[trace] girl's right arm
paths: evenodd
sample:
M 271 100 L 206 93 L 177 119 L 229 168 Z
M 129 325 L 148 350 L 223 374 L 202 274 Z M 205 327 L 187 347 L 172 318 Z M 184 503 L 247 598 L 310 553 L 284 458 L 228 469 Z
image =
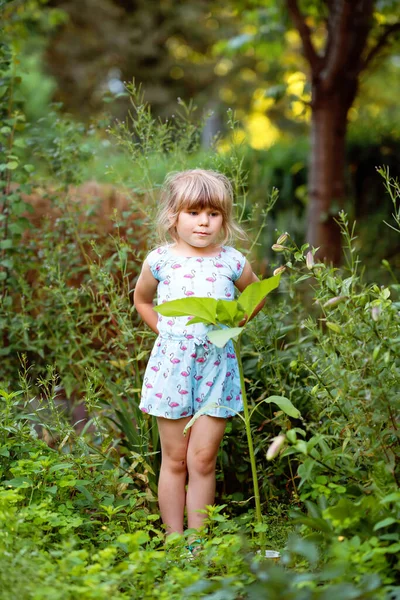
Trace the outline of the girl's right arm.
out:
M 142 270 L 136 284 L 134 294 L 134 304 L 137 311 L 143 320 L 154 332 L 158 334 L 158 315 L 153 308 L 153 302 L 159 282 L 155 279 L 146 260 L 143 262 Z

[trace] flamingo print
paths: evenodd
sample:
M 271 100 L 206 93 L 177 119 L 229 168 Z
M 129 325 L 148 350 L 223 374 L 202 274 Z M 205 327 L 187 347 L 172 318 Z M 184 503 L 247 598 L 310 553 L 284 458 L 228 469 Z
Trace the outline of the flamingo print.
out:
M 180 349 L 183 351 L 186 351 L 187 350 L 187 346 L 185 345 L 183 341 L 181 341 L 179 345 L 180 345 Z
M 181 268 L 182 265 L 178 263 L 173 263 L 175 264 L 171 265 L 171 268 L 176 269 Z
M 190 374 L 191 368 L 192 367 L 188 366 L 186 372 L 185 370 L 181 372 L 181 376 L 186 377 L 188 377 Z
M 204 394 L 202 392 L 201 397 L 199 397 L 195 398 L 195 401 L 199 403 L 203 402 L 204 398 Z
M 223 268 L 224 266 L 223 264 L 218 262 L 214 262 L 214 266 L 217 268 Z
M 167 324 L 172 327 L 174 325 L 174 321 L 175 320 L 171 319 L 167 321 Z
M 194 378 L 197 382 L 198 381 L 202 379 L 204 377 L 201 375 L 195 375 Z
M 185 295 L 187 296 L 191 296 L 194 295 L 194 292 L 190 290 L 187 290 L 185 286 L 183 286 L 182 289 L 183 290 Z
M 181 395 L 187 395 L 189 391 L 182 389 L 182 387 L 180 383 L 177 387 L 178 391 Z
M 167 399 L 168 405 L 172 408 L 178 407 L 179 405 L 180 404 L 174 401 L 171 401 L 171 399 L 169 396 Z
M 200 357 L 196 359 L 196 362 L 201 363 L 205 363 L 206 359 L 204 357 Z
M 145 387 L 149 389 L 152 389 L 153 387 L 153 386 L 149 381 L 148 383 L 148 379 L 146 376 L 145 381 Z
M 206 280 L 206 281 L 211 282 L 215 282 L 216 280 L 216 273 L 213 273 L 212 276 L 207 277 Z
M 170 277 L 169 274 L 163 282 L 164 285 L 169 285 L 170 283 Z
M 150 368 L 154 371 L 157 372 L 160 370 L 161 364 L 162 363 L 158 362 L 158 365 L 154 365 Z
M 190 413 L 187 411 L 188 410 L 184 411 L 179 415 L 182 417 L 186 416 Z
M 208 387 L 212 387 L 214 382 L 215 381 L 207 381 L 206 384 Z
M 226 400 L 229 401 L 233 400 L 232 399 L 232 397 L 233 396 L 230 395 L 226 396 Z
M 233 295 L 228 291 L 228 287 L 226 287 L 225 290 L 225 297 L 229 298 Z
M 160 399 L 162 398 L 163 394 L 160 392 L 159 392 L 154 395 Z
M 191 272 L 184 275 L 184 278 L 193 279 L 195 276 L 195 272 L 192 268 Z
M 170 361 L 172 364 L 176 364 L 180 363 L 180 359 L 179 359 L 175 357 L 174 358 L 174 353 L 171 353 L 170 356 Z

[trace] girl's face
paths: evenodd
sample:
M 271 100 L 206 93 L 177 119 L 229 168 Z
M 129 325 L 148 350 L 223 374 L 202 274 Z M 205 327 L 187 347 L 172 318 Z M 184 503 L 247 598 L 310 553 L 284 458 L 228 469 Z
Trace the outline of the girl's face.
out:
M 221 213 L 212 208 L 200 208 L 198 209 L 184 209 L 179 214 L 175 226 L 178 239 L 176 244 L 182 249 L 187 249 L 191 248 L 206 249 L 216 245 L 223 225 L 223 217 Z

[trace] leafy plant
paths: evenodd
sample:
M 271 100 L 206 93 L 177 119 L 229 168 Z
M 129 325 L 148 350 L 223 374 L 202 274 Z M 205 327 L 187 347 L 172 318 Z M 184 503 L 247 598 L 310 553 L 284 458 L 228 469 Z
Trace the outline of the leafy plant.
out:
M 208 333 L 209 340 L 218 347 L 224 347 L 228 341 L 232 340 L 237 358 L 239 370 L 243 404 L 244 416 L 239 415 L 244 421 L 250 458 L 252 474 L 257 521 L 261 525 L 262 517 L 259 487 L 250 421 L 251 413 L 248 404 L 241 357 L 240 337 L 245 329 L 245 325 L 249 320 L 257 307 L 266 296 L 279 285 L 280 276 L 276 275 L 268 279 L 253 283 L 246 288 L 237 300 L 232 301 L 193 297 L 175 300 L 158 305 L 155 310 L 165 316 L 193 316 L 187 324 L 202 323 L 209 325 L 220 326 Z M 283 412 L 297 418 L 300 413 L 287 398 L 273 396 L 264 400 L 265 403 L 273 402 L 279 406 Z M 197 418 L 207 410 L 207 405 L 190 420 L 185 429 L 191 427 Z M 239 326 L 243 321 L 243 325 Z

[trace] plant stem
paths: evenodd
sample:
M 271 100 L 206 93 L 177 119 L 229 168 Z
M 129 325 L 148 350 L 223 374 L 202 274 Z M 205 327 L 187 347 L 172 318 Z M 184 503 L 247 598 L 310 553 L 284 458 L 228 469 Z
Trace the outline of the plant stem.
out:
M 242 395 L 244 415 L 244 419 L 248 445 L 251 467 L 253 483 L 256 514 L 257 522 L 262 525 L 262 518 L 260 498 L 256 464 L 253 443 L 250 422 L 250 417 L 245 386 L 242 361 L 241 359 L 240 344 L 240 340 L 233 340 L 234 347 L 238 363 Z M 264 534 L 262 531 L 260 535 L 261 548 L 263 549 L 264 543 Z

